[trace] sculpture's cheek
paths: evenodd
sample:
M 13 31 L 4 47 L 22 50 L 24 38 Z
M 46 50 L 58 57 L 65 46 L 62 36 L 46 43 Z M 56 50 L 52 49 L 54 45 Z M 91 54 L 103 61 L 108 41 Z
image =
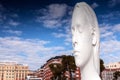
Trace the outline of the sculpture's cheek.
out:
M 93 54 L 93 49 L 91 41 L 92 41 L 92 38 L 88 37 L 90 36 L 86 37 L 88 36 L 84 37 L 86 36 L 80 36 L 82 37 L 78 37 L 78 39 L 77 39 L 73 48 L 74 48 L 74 54 L 77 67 L 78 66 L 84 66 L 89 59 L 91 54 L 92 52 Z
M 79 56 L 75 56 L 75 61 L 76 65 L 82 67 L 80 68 L 84 67 L 88 60 L 88 58 L 86 58 L 86 57 L 82 55 L 77 55 Z

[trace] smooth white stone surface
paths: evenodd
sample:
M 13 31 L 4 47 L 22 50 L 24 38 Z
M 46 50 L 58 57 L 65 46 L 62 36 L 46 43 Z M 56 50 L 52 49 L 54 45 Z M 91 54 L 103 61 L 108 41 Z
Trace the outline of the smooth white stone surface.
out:
M 72 30 L 72 38 L 74 53 L 73 52 L 75 59 L 76 64 L 79 68 L 80 66 L 81 74 L 81 80 L 101 80 L 99 76 L 100 67 L 99 64 L 100 64 L 99 61 L 99 29 L 98 24 L 95 13 L 94 12 L 90 6 L 84 2 L 80 2 L 75 5 L 72 17 L 71 32 Z

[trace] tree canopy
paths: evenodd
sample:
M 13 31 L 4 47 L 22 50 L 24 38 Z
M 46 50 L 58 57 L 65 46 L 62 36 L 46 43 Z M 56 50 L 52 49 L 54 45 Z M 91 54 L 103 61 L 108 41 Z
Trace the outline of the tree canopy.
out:
M 101 58 L 100 61 L 100 73 L 105 69 L 104 62 Z
M 59 80 L 66 80 L 66 79 L 65 75 L 64 75 L 67 70 L 70 74 L 70 79 L 72 80 L 72 72 L 73 74 L 76 69 L 75 61 L 73 56 L 67 55 L 69 56 L 64 55 L 62 56 L 61 57 L 62 60 L 60 65 L 60 62 L 59 64 L 57 63 L 50 64 L 49 66 L 53 74 L 52 80 L 58 79 Z M 55 58 L 56 58 L 56 57 L 55 56 Z M 59 58 L 60 58 L 60 57 L 59 56 Z
M 100 60 L 100 77 L 103 77 L 101 75 L 103 70 L 105 69 L 104 62 L 101 58 Z
M 113 74 L 114 79 L 112 80 L 117 80 L 118 78 L 119 76 L 120 78 L 120 71 L 117 71 L 113 73 Z

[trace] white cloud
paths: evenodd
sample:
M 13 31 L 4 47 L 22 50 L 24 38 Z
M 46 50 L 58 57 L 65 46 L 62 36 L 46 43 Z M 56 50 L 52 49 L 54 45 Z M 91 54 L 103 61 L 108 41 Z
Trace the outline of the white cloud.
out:
M 9 26 L 17 26 L 21 23 L 16 20 L 15 22 L 15 18 L 16 19 L 19 17 L 18 14 L 10 12 L 9 11 L 6 7 L 0 4 L 0 24 L 1 24 L 5 25 L 1 27 L 7 26 L 11 25 Z M 8 14 L 8 12 L 9 12 L 9 13 Z
M 37 11 L 38 15 L 41 14 L 44 16 L 37 16 L 36 21 L 41 23 L 45 26 L 44 27 L 50 28 L 54 28 L 61 27 L 61 26 L 67 24 L 65 22 L 66 18 L 67 20 L 66 15 L 70 15 L 71 9 L 73 9 L 69 6 L 65 4 L 52 4 L 50 5 L 45 8 L 41 9 Z
M 43 24 L 44 27 L 51 28 L 58 28 L 59 26 L 58 33 L 55 33 L 58 31 L 53 32 L 52 35 L 56 38 L 62 38 L 66 39 L 64 41 L 66 45 L 70 44 L 71 40 L 71 36 L 70 31 L 71 33 L 70 29 L 71 21 L 71 17 L 70 17 L 72 14 L 72 10 L 73 8 L 65 4 L 52 4 L 50 5 L 45 8 L 41 9 L 38 11 L 37 10 L 38 15 L 41 14 L 44 16 L 37 16 L 37 21 Z M 63 27 L 62 29 L 60 28 Z
M 106 63 L 111 62 L 120 61 L 119 57 L 120 57 L 119 53 L 120 51 L 120 43 L 118 33 L 119 35 L 119 27 L 120 25 L 119 24 L 111 25 L 105 24 L 107 25 L 103 24 L 101 26 L 103 27 L 100 28 L 101 36 L 100 49 L 101 57 L 105 62 Z
M 65 26 L 64 29 L 65 29 L 63 33 L 62 31 L 60 32 L 55 33 L 57 32 L 52 33 L 52 35 L 56 38 L 60 38 L 64 39 L 64 44 L 70 46 L 71 43 L 72 45 L 71 41 L 72 42 L 71 30 L 70 26 Z
M 50 47 L 46 47 L 46 45 L 50 43 L 50 41 L 46 41 L 37 39 L 24 39 L 17 37 L 0 37 L 0 61 L 9 61 L 7 60 L 12 61 L 14 61 L 20 63 L 27 64 L 29 65 L 31 69 L 36 69 L 38 68 L 45 63 L 46 60 L 57 55 L 59 55 L 58 52 L 60 53 L 61 52 L 65 51 L 65 48 L 60 46 L 57 46 L 53 47 L 55 46 Z
M 106 54 L 113 53 L 113 54 L 119 52 L 120 50 L 120 41 L 116 40 L 108 40 L 110 41 L 105 41 L 101 42 L 102 53 Z
M 94 2 L 91 6 L 93 9 L 97 8 L 99 5 L 98 4 Z
M 3 5 L 0 4 L 0 24 L 2 24 L 4 19 L 5 19 L 5 15 L 4 17 L 3 12 L 5 11 L 5 7 L 4 9 Z
M 53 36 L 57 38 L 61 38 L 66 37 L 66 34 L 60 33 L 52 33 Z
M 120 24 L 116 24 L 113 29 L 114 32 L 117 32 L 115 31 L 120 32 Z
M 41 18 L 54 19 L 62 18 L 66 13 L 67 7 L 69 7 L 65 4 L 52 4 L 48 6 L 47 7 L 47 8 L 39 10 L 43 12 L 40 13 L 42 13 L 44 17 Z
M 10 34 L 14 34 L 20 36 L 22 33 L 22 31 L 12 30 L 3 30 L 3 32 Z
M 72 39 L 71 26 L 66 26 L 65 29 L 67 35 L 66 36 L 65 42 L 66 41 L 71 43 Z M 70 24 L 70 23 L 71 22 L 67 23 Z
M 110 18 L 114 16 L 114 14 L 112 13 L 108 13 L 110 14 L 101 15 L 102 18 Z
M 0 5 L 0 12 L 1 14 L 4 10 L 5 12 L 5 9 L 3 5 L 1 3 Z
M 104 39 L 104 40 L 111 40 L 112 39 L 112 40 L 115 39 L 115 36 L 114 33 L 112 31 L 107 30 L 105 31 L 106 26 L 105 28 L 101 28 L 101 34 L 100 37 L 101 39 Z M 104 29 L 104 30 L 103 29 Z M 102 30 L 103 30 L 103 31 Z
M 109 36 L 113 36 L 113 32 L 107 32 L 103 34 L 102 33 L 101 38 L 105 38 Z
M 118 32 L 119 34 L 120 30 L 120 24 L 108 25 L 110 24 L 101 24 L 100 27 L 101 25 L 100 30 L 101 34 L 107 33 L 105 34 L 112 33 L 110 34 L 114 33 L 117 33 Z
M 69 7 L 65 4 L 51 4 L 53 5 L 49 5 L 48 8 L 49 12 L 49 16 L 51 16 L 51 18 L 62 18 L 66 13 L 67 7 Z
M 62 26 L 62 24 L 58 22 L 61 22 L 58 20 L 44 20 L 44 22 L 43 23 L 45 27 L 50 28 L 54 28 Z
M 102 19 L 103 23 L 106 22 L 108 22 L 119 19 L 120 17 L 120 11 L 115 11 L 111 12 L 97 16 L 101 19 Z
M 110 25 L 108 24 L 100 24 L 100 32 L 101 34 L 106 32 L 110 29 L 111 29 Z
M 13 18 L 18 18 L 19 17 L 18 14 L 14 13 L 11 15 L 9 15 Z
M 114 25 L 103 24 L 99 26 L 102 26 L 100 27 L 100 31 L 101 37 L 99 38 L 106 40 L 115 40 L 117 37 L 115 29 L 118 24 Z
M 8 23 L 9 25 L 14 26 L 18 26 L 20 23 L 16 21 L 10 20 Z
M 120 54 L 119 56 L 120 48 L 120 41 L 116 40 L 110 40 L 108 41 L 102 41 L 101 44 L 101 58 L 104 59 L 105 63 L 113 62 L 120 61 Z
M 120 4 L 120 0 L 109 0 L 108 5 L 109 7 L 113 7 L 119 4 Z

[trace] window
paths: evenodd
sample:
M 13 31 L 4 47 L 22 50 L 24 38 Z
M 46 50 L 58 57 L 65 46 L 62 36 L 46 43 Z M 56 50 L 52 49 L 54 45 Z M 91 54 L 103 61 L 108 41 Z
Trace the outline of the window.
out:
M 76 71 L 76 73 L 79 73 L 79 71 Z

